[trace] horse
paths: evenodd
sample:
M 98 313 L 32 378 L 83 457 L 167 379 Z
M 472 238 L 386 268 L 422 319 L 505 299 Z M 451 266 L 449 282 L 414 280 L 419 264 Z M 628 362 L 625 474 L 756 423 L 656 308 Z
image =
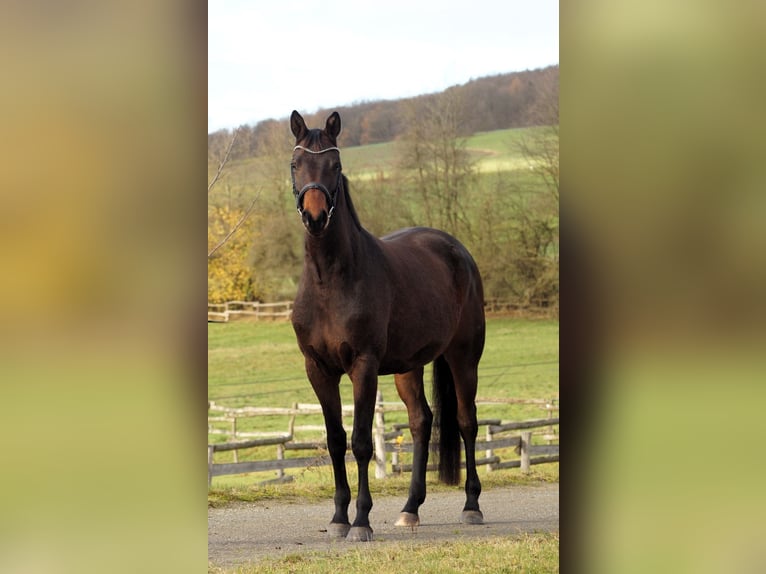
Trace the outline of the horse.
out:
M 328 116 L 324 129 L 309 129 L 299 112 L 293 111 L 289 122 L 296 141 L 290 166 L 295 204 L 304 227 L 304 263 L 291 319 L 308 378 L 321 405 L 335 481 L 334 514 L 328 528 L 328 535 L 352 541 L 371 541 L 374 535 L 368 518 L 372 505 L 367 471 L 373 454 L 372 429 L 379 375 L 393 374 L 397 392 L 406 406 L 414 451 L 409 495 L 395 525 L 415 528 L 420 522 L 418 511 L 426 497 L 426 474 L 432 430 L 438 437 L 438 474 L 441 481 L 455 486 L 460 481 L 461 436 L 465 447 L 466 500 L 460 519 L 467 524 L 484 523 L 478 500 L 482 490 L 475 463 L 475 446 L 478 429 L 475 403 L 479 364 L 485 341 L 483 289 L 480 273 L 470 253 L 457 239 L 442 231 L 424 227 L 405 228 L 378 239 L 363 228 L 353 204 L 336 142 L 342 126 L 337 111 Z M 349 524 L 348 508 L 352 497 L 346 471 L 347 436 L 343 426 L 339 384 L 344 372 L 350 378 L 353 390 L 354 412 L 351 448 L 359 469 L 355 522 Z M 423 384 L 424 366 L 433 362 L 433 412 L 429 407 Z

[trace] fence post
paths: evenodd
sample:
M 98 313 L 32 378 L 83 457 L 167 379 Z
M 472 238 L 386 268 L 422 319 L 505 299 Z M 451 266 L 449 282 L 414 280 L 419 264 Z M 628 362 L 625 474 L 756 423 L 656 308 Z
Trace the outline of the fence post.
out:
M 298 402 L 293 402 L 291 407 L 293 412 L 292 413 L 288 423 L 288 432 L 290 439 L 288 440 L 293 441 L 294 437 L 294 429 L 296 416 L 298 408 Z
M 232 421 L 232 432 L 233 438 L 236 442 L 237 438 L 237 418 L 235 415 Z M 233 453 L 235 463 L 239 462 L 238 457 L 238 450 L 235 449 Z
M 283 444 L 277 444 L 277 460 L 281 461 L 285 459 L 284 454 L 285 450 Z M 283 468 L 279 468 L 277 471 L 277 478 L 283 479 L 285 475 L 285 472 Z
M 212 484 L 212 473 L 213 457 L 214 449 L 213 445 L 208 445 L 208 487 L 210 488 Z
M 399 468 L 399 473 L 401 476 L 402 472 L 399 459 L 399 452 L 401 447 L 399 445 L 396 450 L 392 453 L 392 470 L 394 469 L 393 468 L 398 466 Z M 401 443 L 397 443 L 398 445 Z
M 375 475 L 377 479 L 386 478 L 386 458 L 384 432 L 385 431 L 383 405 L 382 404 L 383 398 L 382 394 L 379 390 L 376 397 L 374 434 L 375 454 Z
M 491 429 L 492 425 L 488 423 L 486 430 L 486 441 L 490 443 L 493 439 L 493 434 Z M 485 457 L 490 458 L 494 456 L 494 453 L 492 449 L 487 449 L 485 452 Z M 493 470 L 493 465 L 494 464 L 490 463 L 486 465 L 486 472 L 489 473 Z
M 287 442 L 292 442 L 294 439 L 294 429 L 296 416 L 296 412 L 298 408 L 298 402 L 292 402 L 292 413 L 288 421 L 288 433 L 289 437 Z M 285 456 L 285 445 L 282 443 L 277 445 L 277 460 L 284 460 Z M 285 477 L 285 470 L 281 468 L 277 470 L 277 478 L 282 479 Z
M 532 432 L 530 431 L 526 431 L 521 433 L 521 457 L 520 468 L 522 473 L 527 474 L 530 472 L 530 452 Z
M 555 404 L 554 406 L 555 399 L 551 399 L 550 401 L 546 403 L 546 408 L 549 420 L 553 418 L 553 411 L 555 408 Z M 548 429 L 548 433 L 549 437 L 547 441 L 548 446 L 553 444 L 552 435 L 554 435 L 554 430 L 553 425 L 549 425 Z

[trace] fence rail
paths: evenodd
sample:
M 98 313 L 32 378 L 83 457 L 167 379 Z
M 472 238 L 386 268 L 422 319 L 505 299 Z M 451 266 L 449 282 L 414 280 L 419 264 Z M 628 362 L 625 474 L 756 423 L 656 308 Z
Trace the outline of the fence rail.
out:
M 273 320 L 282 319 L 288 319 L 292 312 L 293 301 L 287 301 L 272 303 L 251 302 L 239 301 L 230 301 L 223 303 L 208 303 L 208 322 L 227 322 L 238 319 L 247 318 L 258 320 L 267 319 Z
M 275 320 L 291 318 L 293 301 L 285 301 L 270 303 L 239 301 L 229 301 L 222 303 L 214 303 L 208 302 L 208 322 L 226 322 L 245 318 L 259 320 L 266 319 Z M 518 309 L 518 306 L 510 302 L 496 299 L 490 299 L 485 302 L 485 310 L 489 313 L 497 313 L 510 312 Z
M 325 438 L 303 442 L 295 442 L 295 431 L 324 431 L 324 425 L 295 425 L 297 416 L 322 414 L 320 405 L 295 403 L 289 408 L 253 407 L 234 408 L 222 406 L 211 402 L 208 429 L 210 434 L 224 434 L 232 436 L 236 440 L 208 445 L 208 486 L 212 484 L 212 477 L 226 475 L 277 470 L 277 481 L 290 480 L 284 473 L 284 469 L 317 467 L 331 464 Z M 488 470 L 518 467 L 524 472 L 528 472 L 531 465 L 558 461 L 559 454 L 558 435 L 559 418 L 552 416 L 553 410 L 558 411 L 558 399 L 536 401 L 522 400 L 510 401 L 538 404 L 548 412 L 548 418 L 503 423 L 500 419 L 486 419 L 478 421 L 480 427 L 486 427 L 486 439 L 477 441 L 476 452 L 485 451 L 485 456 L 477 459 L 477 465 L 487 465 Z M 386 432 L 385 413 L 407 410 L 401 402 L 387 403 L 378 392 L 373 431 L 376 478 L 385 478 L 388 474 L 389 454 L 391 473 L 411 472 L 413 465 L 400 462 L 400 454 L 413 452 L 413 444 L 404 442 L 404 430 L 408 428 L 408 423 L 390 424 L 390 430 Z M 288 427 L 285 433 L 242 432 L 237 430 L 237 419 L 269 415 L 288 416 Z M 239 462 L 238 450 L 256 448 L 266 446 L 277 446 L 277 459 Z M 234 450 L 234 462 L 218 463 L 214 462 L 214 453 Z M 514 448 L 519 460 L 501 460 L 495 450 Z M 288 451 L 313 451 L 313 456 L 286 458 L 284 453 Z M 526 429 L 546 429 L 535 434 L 543 440 L 548 441 L 548 445 L 532 445 L 533 432 Z M 211 423 L 229 422 L 231 431 L 215 428 Z M 343 412 L 344 417 L 353 415 L 353 406 L 344 406 Z M 519 435 L 505 436 L 508 431 L 523 430 Z M 354 457 L 349 453 L 345 460 L 352 462 Z M 434 470 L 435 466 L 429 465 L 428 470 Z

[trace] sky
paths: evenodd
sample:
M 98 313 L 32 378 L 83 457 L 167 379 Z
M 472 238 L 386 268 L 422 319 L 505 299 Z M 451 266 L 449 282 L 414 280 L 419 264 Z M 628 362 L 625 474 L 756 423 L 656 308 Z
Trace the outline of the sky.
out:
M 484 76 L 543 67 L 559 63 L 558 0 L 542 0 L 388 0 L 382 3 L 359 0 L 208 0 L 208 132 L 272 118 L 287 118 L 293 109 L 306 113 L 357 102 L 409 97 L 434 92 Z

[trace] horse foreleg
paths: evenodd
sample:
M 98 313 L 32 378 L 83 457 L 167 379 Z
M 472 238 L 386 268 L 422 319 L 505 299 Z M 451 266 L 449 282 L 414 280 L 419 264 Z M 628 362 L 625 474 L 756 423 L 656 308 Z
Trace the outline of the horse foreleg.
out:
M 347 537 L 349 541 L 369 541 L 373 539 L 373 532 L 369 523 L 369 513 L 373 505 L 369 487 L 369 478 L 368 471 L 373 452 L 372 427 L 375 407 L 377 388 L 377 374 L 378 366 L 376 361 L 368 359 L 358 358 L 355 362 L 349 374 L 353 384 L 354 400 L 354 423 L 352 437 L 352 451 L 357 462 L 358 472 L 358 490 L 356 506 L 357 514 Z
M 409 426 L 414 446 L 411 481 L 408 499 L 395 524 L 397 526 L 414 527 L 419 525 L 419 508 L 426 499 L 426 471 L 429 454 L 429 446 L 433 416 L 424 395 L 423 376 L 423 368 L 421 367 L 407 373 L 395 375 L 395 384 L 400 397 L 407 407 L 408 412 Z
M 348 510 L 351 498 L 351 492 L 347 477 L 345 456 L 347 448 L 347 436 L 340 417 L 331 421 L 325 416 L 328 448 L 331 458 L 333 469 L 335 485 L 334 505 L 335 509 L 332 519 L 328 528 L 328 533 L 332 536 L 341 538 L 346 536 L 350 529 Z
M 350 529 L 348 514 L 348 508 L 351 498 L 351 494 L 347 476 L 345 458 L 347 447 L 347 436 L 342 423 L 342 406 L 339 390 L 340 377 L 329 377 L 314 366 L 313 362 L 307 361 L 307 372 L 323 411 L 327 436 L 327 444 L 332 463 L 335 483 L 335 490 L 334 501 L 335 511 L 328 529 L 330 535 L 336 537 L 345 537 Z

